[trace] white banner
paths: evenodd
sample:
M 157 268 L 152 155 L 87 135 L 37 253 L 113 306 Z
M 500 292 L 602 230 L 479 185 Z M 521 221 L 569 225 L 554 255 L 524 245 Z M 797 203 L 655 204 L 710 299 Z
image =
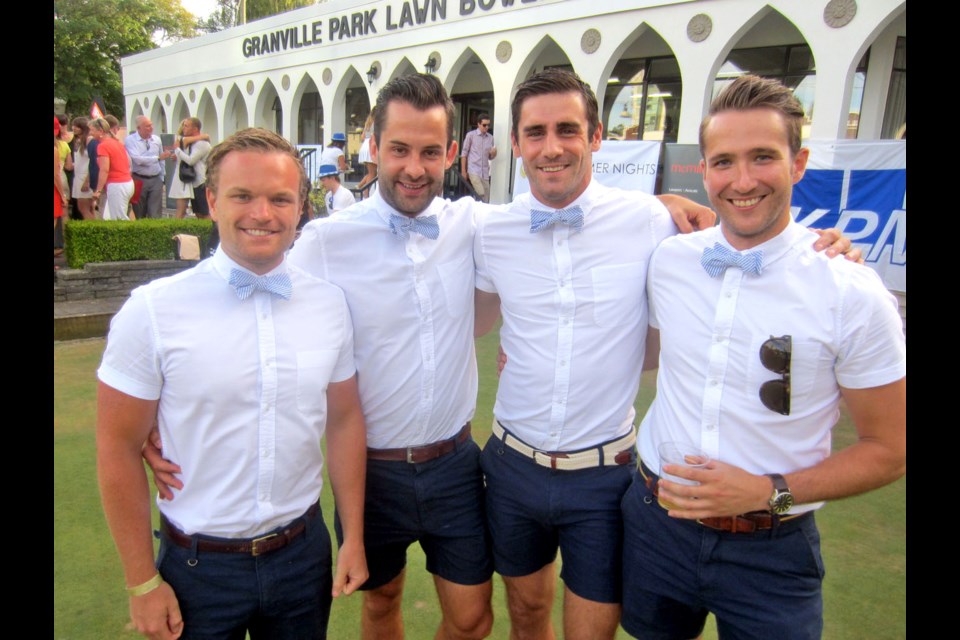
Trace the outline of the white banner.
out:
M 604 140 L 600 150 L 592 155 L 594 179 L 605 185 L 630 190 L 637 190 L 653 194 L 655 189 L 657 168 L 661 143 L 657 141 L 630 141 Z M 513 197 L 529 191 L 529 185 L 522 161 L 517 160 L 515 167 Z
M 864 253 L 865 263 L 879 273 L 888 289 L 906 292 L 906 140 L 863 141 L 853 140 L 811 140 L 804 144 L 811 150 L 805 178 L 793 189 L 792 214 L 800 224 L 820 228 L 837 227 Z

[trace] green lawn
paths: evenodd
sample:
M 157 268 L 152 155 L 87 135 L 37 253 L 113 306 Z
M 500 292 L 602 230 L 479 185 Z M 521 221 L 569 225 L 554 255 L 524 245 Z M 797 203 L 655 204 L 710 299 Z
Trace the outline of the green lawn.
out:
M 96 481 L 94 432 L 96 371 L 104 344 L 102 339 L 54 343 L 55 386 L 54 415 L 55 502 L 54 507 L 54 631 L 56 639 L 104 639 L 140 637 L 126 627 L 128 619 L 121 568 L 100 508 Z M 825 639 L 889 639 L 906 637 L 906 480 L 867 495 L 827 505 L 818 515 L 827 574 L 824 585 L 825 613 Z M 432 639 L 439 619 L 439 608 L 420 548 L 414 545 L 408 556 L 408 575 L 404 607 L 409 640 Z M 480 388 L 473 435 L 482 444 L 489 436 L 496 382 L 495 371 L 496 333 L 478 341 Z M 349 640 L 358 637 L 359 595 L 334 602 L 329 637 L 333 640 Z M 491 638 L 507 639 L 509 628 L 501 580 L 494 578 L 495 625 Z M 835 431 L 834 448 L 841 448 L 853 442 L 855 436 L 845 413 Z M 653 398 L 654 377 L 645 375 L 636 405 L 640 415 Z M 321 502 L 332 527 L 332 496 L 325 486 Z M 559 590 L 554 615 L 557 631 L 561 631 Z M 704 638 L 717 637 L 709 623 Z M 629 638 L 622 630 L 617 638 Z

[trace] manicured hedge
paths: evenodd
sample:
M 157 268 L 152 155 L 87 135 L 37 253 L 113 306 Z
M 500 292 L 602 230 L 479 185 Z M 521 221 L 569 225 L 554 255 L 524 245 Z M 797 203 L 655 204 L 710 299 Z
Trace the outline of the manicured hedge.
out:
M 86 221 L 72 220 L 66 222 L 64 229 L 65 249 L 68 265 L 72 268 L 78 269 L 90 262 L 103 262 L 174 259 L 174 244 L 172 237 L 180 233 L 195 235 L 200 238 L 202 250 L 206 246 L 212 229 L 211 220 L 186 219 L 149 219 L 133 221 L 113 220 L 109 221 L 97 220 Z

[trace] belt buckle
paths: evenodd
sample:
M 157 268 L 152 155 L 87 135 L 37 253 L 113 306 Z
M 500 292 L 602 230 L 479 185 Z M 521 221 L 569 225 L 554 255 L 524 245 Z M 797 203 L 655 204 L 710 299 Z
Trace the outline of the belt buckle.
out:
M 407 447 L 406 450 L 406 462 L 409 464 L 414 464 L 413 454 L 415 447 Z
M 278 536 L 280 534 L 274 533 L 269 534 L 256 538 L 251 541 L 251 556 L 257 556 L 261 554 L 258 548 L 258 544 L 265 541 Z

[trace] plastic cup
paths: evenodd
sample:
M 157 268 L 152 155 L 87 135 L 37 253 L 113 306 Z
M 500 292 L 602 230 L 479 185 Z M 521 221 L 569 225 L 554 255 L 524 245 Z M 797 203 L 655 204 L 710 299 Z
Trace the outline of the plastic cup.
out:
M 666 441 L 657 446 L 660 464 L 660 477 L 675 483 L 691 486 L 696 486 L 700 483 L 663 472 L 664 464 L 681 465 L 693 468 L 705 468 L 710 461 L 709 455 L 701 449 L 693 445 L 684 442 Z M 664 508 L 669 510 L 677 507 L 658 496 L 658 503 Z

